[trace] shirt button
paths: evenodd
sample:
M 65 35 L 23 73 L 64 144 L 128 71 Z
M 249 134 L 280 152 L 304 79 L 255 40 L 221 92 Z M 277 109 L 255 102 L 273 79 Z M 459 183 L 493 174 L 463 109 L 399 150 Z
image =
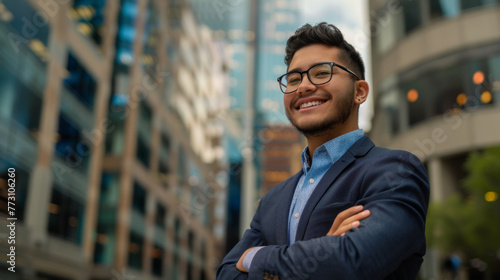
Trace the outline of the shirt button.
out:
M 298 218 L 299 217 L 299 213 L 296 213 L 295 216 L 296 217 Z
M 310 184 L 314 183 L 314 179 L 311 178 L 309 181 L 309 183 L 312 183 Z

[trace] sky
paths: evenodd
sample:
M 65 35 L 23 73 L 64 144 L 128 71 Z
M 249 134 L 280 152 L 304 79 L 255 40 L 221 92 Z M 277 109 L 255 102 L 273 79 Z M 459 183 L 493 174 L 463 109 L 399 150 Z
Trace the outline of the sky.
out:
M 365 64 L 366 71 L 365 75 L 368 82 L 371 86 L 371 70 L 370 47 L 370 38 L 368 24 L 368 0 L 309 0 L 307 1 L 299 1 L 301 13 L 301 20 L 302 24 L 308 23 L 315 24 L 324 21 L 336 25 L 342 32 L 346 40 L 354 46 L 360 53 Z M 359 126 L 367 132 L 371 129 L 371 120 L 373 113 L 373 97 L 370 93 L 368 100 L 361 106 L 360 113 Z

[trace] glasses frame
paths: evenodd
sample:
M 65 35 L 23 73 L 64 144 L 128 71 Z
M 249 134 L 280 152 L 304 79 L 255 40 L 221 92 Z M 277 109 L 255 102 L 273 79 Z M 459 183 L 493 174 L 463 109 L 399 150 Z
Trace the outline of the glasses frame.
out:
M 312 84 L 317 85 L 322 85 L 327 83 L 330 82 L 333 75 L 333 67 L 335 66 L 353 75 L 357 80 L 361 80 L 357 74 L 356 74 L 351 70 L 343 66 L 333 62 L 320 62 L 314 64 L 306 70 L 304 71 L 294 71 L 288 72 L 284 74 L 277 78 L 277 80 L 280 86 L 281 91 L 285 94 L 289 94 L 297 91 L 299 87 L 298 86 L 295 90 L 289 92 L 285 92 L 284 87 L 286 88 L 286 87 L 281 81 L 285 76 L 293 73 L 297 73 L 300 74 L 300 78 L 301 78 L 299 85 L 302 83 L 303 79 L 303 74 L 306 73 L 309 80 Z M 332 69 L 332 71 L 329 79 L 325 82 L 317 84 L 317 83 L 312 82 L 309 72 L 311 69 L 317 66 L 323 64 L 329 64 Z

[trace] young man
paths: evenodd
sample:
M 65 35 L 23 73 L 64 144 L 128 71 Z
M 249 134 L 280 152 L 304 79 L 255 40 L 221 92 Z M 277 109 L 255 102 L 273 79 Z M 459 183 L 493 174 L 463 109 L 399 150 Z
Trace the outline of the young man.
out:
M 429 197 L 429 187 L 426 172 L 418 158 L 408 152 L 384 149 L 375 146 L 358 126 L 358 107 L 367 99 L 369 87 L 364 78 L 364 66 L 359 54 L 343 37 L 341 33 L 335 26 L 324 23 L 315 26 L 307 25 L 300 28 L 287 41 L 285 62 L 288 67 L 287 73 L 278 79 L 284 98 L 286 114 L 290 121 L 307 139 L 308 145 L 302 153 L 303 169 L 295 175 L 271 189 L 261 200 L 250 227 L 241 240 L 225 257 L 217 272 L 217 279 L 415 279 L 425 253 L 425 221 Z

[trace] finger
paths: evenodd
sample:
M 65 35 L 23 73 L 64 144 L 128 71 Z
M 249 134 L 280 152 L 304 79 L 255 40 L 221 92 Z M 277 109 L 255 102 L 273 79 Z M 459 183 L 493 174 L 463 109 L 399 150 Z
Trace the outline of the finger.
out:
M 350 217 L 342 222 L 337 228 L 331 228 L 327 235 L 339 235 L 348 231 L 353 227 L 355 227 L 359 226 L 359 222 L 364 219 L 370 216 L 371 212 L 367 210 L 362 211 L 362 212 Z
M 362 205 L 358 205 L 349 208 L 339 213 L 336 217 L 334 221 L 330 230 L 333 233 L 341 224 L 344 220 L 357 213 L 361 211 L 362 211 L 363 207 Z
M 331 234 L 329 235 L 342 235 L 351 229 L 360 225 L 360 221 L 370 216 L 371 214 L 370 210 L 366 210 L 362 212 L 353 216 L 346 220 L 339 226 L 337 230 L 336 230 Z
M 368 210 L 367 210 L 362 211 L 362 212 L 352 216 L 344 220 L 338 227 L 339 228 L 343 226 L 351 223 L 356 221 L 360 221 L 370 216 L 371 214 L 372 213 Z
M 360 223 L 359 221 L 356 221 L 351 223 L 340 227 L 334 234 L 331 234 L 335 236 L 341 235 L 343 236 L 347 232 L 353 228 L 355 228 L 359 227 Z

